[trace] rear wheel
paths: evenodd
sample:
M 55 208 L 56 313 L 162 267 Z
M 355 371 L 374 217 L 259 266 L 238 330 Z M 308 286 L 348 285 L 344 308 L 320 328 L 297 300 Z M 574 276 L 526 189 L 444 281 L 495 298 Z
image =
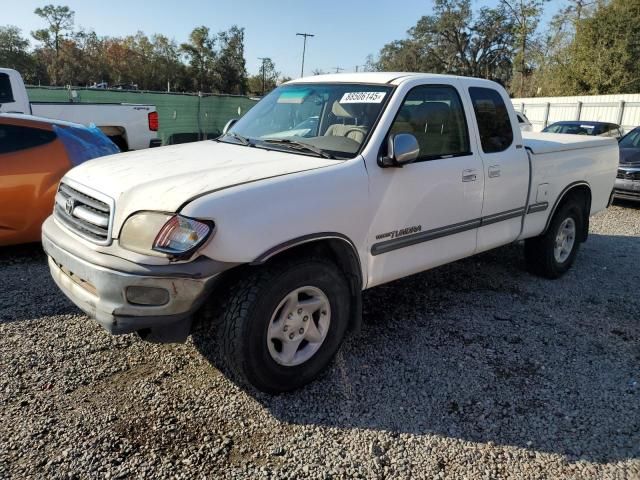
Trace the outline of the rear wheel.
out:
M 127 152 L 128 150 L 128 146 L 127 142 L 124 137 L 120 135 L 115 135 L 117 136 L 109 136 L 109 139 L 119 148 L 121 152 Z
M 581 234 L 583 227 L 583 217 L 582 204 L 573 199 L 569 199 L 556 212 L 547 231 L 542 235 L 525 241 L 525 256 L 528 269 L 531 273 L 552 279 L 558 278 L 564 274 L 572 265 L 579 249 Z
M 222 351 L 222 361 L 228 372 L 241 384 L 250 384 L 263 391 L 275 393 L 296 389 L 314 379 L 330 362 L 343 340 L 347 326 L 349 310 L 349 287 L 342 273 L 332 262 L 322 259 L 299 259 L 260 268 L 238 282 L 230 289 L 231 293 L 223 309 L 217 331 L 218 344 Z

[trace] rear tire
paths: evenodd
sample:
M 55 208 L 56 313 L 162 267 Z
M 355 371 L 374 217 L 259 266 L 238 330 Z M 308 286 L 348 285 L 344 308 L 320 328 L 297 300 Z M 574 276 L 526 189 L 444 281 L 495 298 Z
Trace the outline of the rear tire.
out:
M 123 136 L 119 135 L 115 136 L 109 136 L 109 139 L 119 148 L 121 152 L 126 152 L 128 151 L 128 147 L 127 142 Z
M 551 279 L 559 278 L 572 266 L 578 252 L 584 226 L 582 204 L 574 199 L 568 199 L 556 212 L 546 232 L 540 236 L 525 240 L 525 257 L 528 271 L 536 275 Z
M 279 393 L 299 388 L 312 380 L 327 367 L 342 343 L 348 323 L 350 297 L 348 283 L 335 264 L 322 258 L 304 259 L 300 258 L 259 268 L 237 281 L 230 289 L 217 325 L 216 342 L 221 351 L 222 366 L 235 381 L 242 385 L 249 384 L 260 390 L 270 393 Z

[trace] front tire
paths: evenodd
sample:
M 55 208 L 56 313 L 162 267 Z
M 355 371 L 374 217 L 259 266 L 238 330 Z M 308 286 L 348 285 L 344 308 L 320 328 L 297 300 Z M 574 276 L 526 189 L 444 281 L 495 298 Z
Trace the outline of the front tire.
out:
M 348 323 L 350 294 L 347 281 L 336 265 L 324 258 L 296 259 L 281 263 L 260 267 L 236 283 L 232 288 L 223 310 L 216 334 L 225 369 L 239 384 L 250 384 L 260 390 L 270 393 L 278 393 L 299 388 L 312 380 L 328 366 L 343 340 Z
M 579 249 L 581 234 L 584 227 L 582 205 L 573 199 L 569 199 L 556 212 L 546 232 L 542 235 L 525 241 L 525 257 L 528 270 L 532 273 L 546 278 L 553 279 L 561 277 L 573 264 Z

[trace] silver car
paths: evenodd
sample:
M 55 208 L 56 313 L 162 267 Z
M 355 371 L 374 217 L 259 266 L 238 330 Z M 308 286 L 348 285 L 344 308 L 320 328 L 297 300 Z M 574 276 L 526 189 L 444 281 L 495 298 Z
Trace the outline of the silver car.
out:
M 628 199 L 633 200 L 640 201 L 640 126 L 636 128 L 623 137 L 619 142 L 620 152 L 620 162 L 615 183 L 615 189 L 614 193 L 616 198 Z

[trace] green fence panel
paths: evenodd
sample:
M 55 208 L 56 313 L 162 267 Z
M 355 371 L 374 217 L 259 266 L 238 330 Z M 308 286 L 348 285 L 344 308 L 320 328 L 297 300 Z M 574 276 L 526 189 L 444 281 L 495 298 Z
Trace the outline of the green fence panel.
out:
M 221 133 L 224 126 L 230 119 L 242 116 L 256 103 L 257 99 L 245 96 L 225 95 L 206 95 L 137 91 L 124 91 L 78 88 L 73 89 L 29 86 L 27 89 L 30 100 L 36 102 L 65 102 L 94 103 L 130 103 L 154 105 L 158 111 L 160 124 L 159 133 L 163 145 L 216 137 Z

